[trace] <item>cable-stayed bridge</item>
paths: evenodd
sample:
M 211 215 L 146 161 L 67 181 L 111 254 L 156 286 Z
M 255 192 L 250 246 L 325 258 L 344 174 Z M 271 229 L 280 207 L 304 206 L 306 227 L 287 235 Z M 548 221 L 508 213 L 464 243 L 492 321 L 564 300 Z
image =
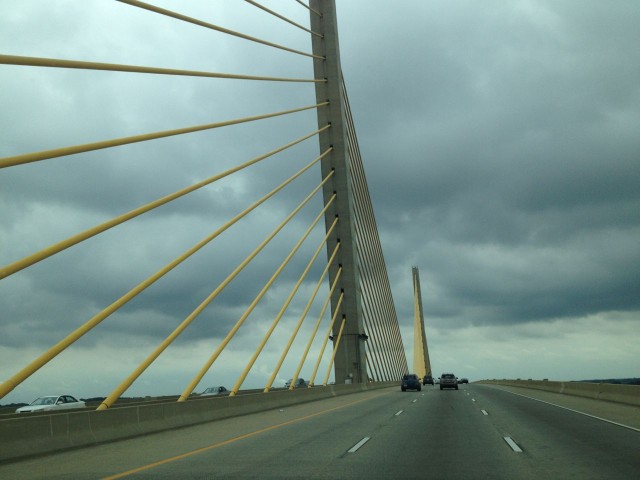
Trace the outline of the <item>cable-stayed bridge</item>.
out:
M 446 476 L 452 478 L 631 478 L 637 471 L 637 395 L 628 389 L 557 382 L 507 382 L 509 386 L 462 385 L 459 392 L 427 387 L 415 394 L 399 392 L 398 379 L 409 370 L 390 287 L 341 66 L 334 1 L 291 2 L 300 11 L 291 17 L 254 1 L 235 2 L 244 8 L 239 18 L 212 19 L 208 1 L 188 12 L 131 0 L 98 4 L 110 22 L 92 24 L 93 47 L 83 49 L 83 39 L 74 38 L 73 22 L 52 26 L 48 44 L 67 55 L 42 55 L 48 48 L 23 42 L 23 51 L 0 51 L 0 72 L 17 87 L 2 115 L 27 108 L 32 116 L 29 125 L 6 121 L 1 149 L 4 203 L 25 217 L 15 222 L 18 240 L 2 245 L 2 311 L 21 321 L 2 332 L 6 343 L 21 329 L 30 331 L 30 346 L 11 359 L 15 369 L 0 364 L 0 399 L 28 390 L 50 375 L 63 388 L 86 371 L 109 389 L 91 408 L 59 413 L 7 414 L 0 419 L 0 478 L 211 478 L 381 478 Z M 414 307 L 413 372 L 432 375 L 417 267 L 413 269 Z M 180 393 L 167 400 L 125 404 L 120 397 L 148 383 L 151 370 L 160 379 L 180 384 Z M 196 395 L 223 371 L 233 379 L 230 395 L 213 398 Z M 127 45 L 126 53 L 113 51 L 115 26 L 136 29 L 140 41 Z M 43 283 L 56 286 L 60 297 L 77 300 L 58 305 L 38 289 Z M 130 347 L 105 356 L 101 344 L 129 343 Z M 301 36 L 292 43 L 273 40 L 286 29 Z M 46 2 L 33 16 L 41 21 L 55 2 Z M 281 378 L 292 378 L 291 391 L 282 388 Z M 298 377 L 310 382 L 294 390 Z M 36 307 L 52 302 L 44 314 Z M 57 455 L 33 456 L 62 449 Z M 65 208 L 80 203 L 85 209 Z
M 64 372 L 56 371 L 51 362 L 113 321 L 131 304 L 159 296 L 153 288 L 162 283 L 164 291 L 180 291 L 190 261 L 213 273 L 195 287 L 200 295 L 188 312 L 171 312 L 149 328 L 163 337 L 136 366 L 115 384 L 98 409 L 108 409 L 189 332 L 206 323 L 219 322 L 209 355 L 190 358 L 193 376 L 185 380 L 179 402 L 206 387 L 207 375 L 222 364 L 236 376 L 230 395 L 235 396 L 255 369 L 271 372 L 261 387 L 267 394 L 279 378 L 306 378 L 309 386 L 397 381 L 408 368 L 365 174 L 340 63 L 336 15 L 333 1 L 296 5 L 309 21 L 304 25 L 256 2 L 245 2 L 267 21 L 277 21 L 278 28 L 302 31 L 307 48 L 282 44 L 219 25 L 209 18 L 197 18 L 140 1 L 115 1 L 112 8 L 144 19 L 152 30 L 174 21 L 214 43 L 228 38 L 248 44 L 262 57 L 275 53 L 274 65 L 290 56 L 303 76 L 265 74 L 171 67 L 179 62 L 167 57 L 161 65 L 112 63 L 86 58 L 57 58 L 1 53 L 2 69 L 42 81 L 48 75 L 63 75 L 78 96 L 85 95 L 87 78 L 115 78 L 133 83 L 148 77 L 172 91 L 188 83 L 176 83 L 183 79 L 206 83 L 214 102 L 224 102 L 237 83 L 240 104 L 245 84 L 285 86 L 283 91 L 265 87 L 263 98 L 256 97 L 242 116 L 219 118 L 212 112 L 206 122 L 196 124 L 165 120 L 166 129 L 142 132 L 132 125 L 133 134 L 112 137 L 100 131 L 101 138 L 68 144 L 57 138 L 31 142 L 48 148 L 12 152 L 0 159 L 2 170 L 22 180 L 65 173 L 91 186 L 91 164 L 113 161 L 139 165 L 128 184 L 99 179 L 108 188 L 128 200 L 118 214 L 31 251 L 15 248 L 1 270 L 2 283 L 18 285 L 32 271 L 54 262 L 56 283 L 76 283 L 81 288 L 100 288 L 105 271 L 78 269 L 72 253 L 105 237 L 98 254 L 135 264 L 138 255 L 153 263 L 152 250 L 171 240 L 171 233 L 182 236 L 180 214 L 161 217 L 166 210 L 193 217 L 205 216 L 209 222 L 192 230 L 205 233 L 185 248 L 173 251 L 171 260 L 152 264 L 152 273 L 133 282 L 128 274 L 121 277 L 118 295 L 89 313 L 82 305 L 71 305 L 65 314 L 75 328 L 55 330 L 59 337 L 35 359 L 21 358 L 22 368 L 16 372 L 3 371 L 0 398 L 15 390 L 41 370 L 64 379 Z M 147 187 L 161 174 L 147 160 L 163 149 L 175 149 L 182 169 L 192 181 L 172 191 Z M 241 151 L 254 138 L 273 147 L 247 158 L 223 159 L 227 152 Z M 167 218 L 161 238 L 139 226 L 148 218 Z M 206 213 L 188 210 L 189 197 L 209 195 Z M 240 289 L 245 303 L 233 305 L 237 316 L 232 322 L 226 308 Z M 250 350 L 249 357 L 229 362 L 241 336 L 243 351 Z M 265 348 L 278 353 L 276 361 L 269 365 L 261 354 Z M 231 130 L 241 124 L 245 128 L 239 144 Z M 12 310 L 30 305 L 14 295 Z M 74 124 L 68 124 L 63 138 L 74 139 Z M 105 131 L 118 131 L 121 119 L 117 118 Z M 199 111 L 199 105 L 181 105 L 181 109 Z M 118 235 L 130 227 L 137 235 Z M 109 204 L 96 206 L 103 211 L 113 210 Z M 107 102 L 122 101 L 116 93 Z M 61 195 L 53 184 L 52 198 Z M 54 114 L 59 105 L 47 105 Z M 100 203 L 98 191 L 91 201 Z M 202 158 L 211 159 L 203 169 Z M 312 98 L 300 104 L 297 98 Z M 287 97 L 286 88 L 296 91 Z

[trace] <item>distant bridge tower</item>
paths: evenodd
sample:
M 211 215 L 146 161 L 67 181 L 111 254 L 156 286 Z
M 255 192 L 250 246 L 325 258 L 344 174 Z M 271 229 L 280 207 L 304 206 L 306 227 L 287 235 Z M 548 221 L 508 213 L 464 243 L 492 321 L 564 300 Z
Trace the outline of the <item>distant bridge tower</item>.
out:
M 414 354 L 413 367 L 414 371 L 421 379 L 426 375 L 433 376 L 430 361 L 425 331 L 421 292 L 420 288 L 419 271 L 417 267 L 412 267 L 414 294 Z

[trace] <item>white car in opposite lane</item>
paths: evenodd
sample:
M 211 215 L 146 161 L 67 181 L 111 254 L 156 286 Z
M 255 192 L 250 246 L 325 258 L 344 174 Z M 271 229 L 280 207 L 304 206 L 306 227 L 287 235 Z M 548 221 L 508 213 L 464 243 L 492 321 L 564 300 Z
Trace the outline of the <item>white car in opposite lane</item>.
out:
M 21 407 L 16 410 L 16 413 L 21 413 L 56 410 L 63 409 L 83 408 L 86 406 L 84 401 L 78 401 L 75 397 L 68 395 L 62 395 L 58 396 L 47 396 L 39 397 L 28 405 Z
M 226 395 L 230 394 L 226 387 L 222 386 L 218 386 L 214 387 L 210 387 L 206 389 L 202 392 L 201 396 L 207 396 L 222 395 Z

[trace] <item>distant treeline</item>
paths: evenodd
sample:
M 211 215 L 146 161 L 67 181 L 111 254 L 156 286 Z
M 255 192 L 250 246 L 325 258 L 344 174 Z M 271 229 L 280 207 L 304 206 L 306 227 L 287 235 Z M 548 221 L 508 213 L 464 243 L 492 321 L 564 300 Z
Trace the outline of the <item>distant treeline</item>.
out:
M 582 380 L 579 382 L 594 383 L 602 383 L 619 384 L 636 385 L 640 385 L 640 378 L 624 378 L 622 379 L 604 379 L 586 380 Z

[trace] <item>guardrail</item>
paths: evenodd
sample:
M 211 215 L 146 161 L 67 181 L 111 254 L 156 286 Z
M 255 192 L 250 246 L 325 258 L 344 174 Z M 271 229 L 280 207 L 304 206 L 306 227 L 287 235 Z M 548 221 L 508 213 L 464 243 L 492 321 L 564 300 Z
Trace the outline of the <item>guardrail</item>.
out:
M 191 399 L 186 402 L 170 402 L 133 405 L 101 411 L 86 409 L 46 414 L 28 414 L 0 420 L 0 461 L 4 461 L 128 438 L 233 417 L 364 391 L 397 386 L 397 382 L 379 382 L 372 384 L 340 384 L 304 389 L 272 391 L 268 393 L 255 393 L 230 397 L 203 397 Z
M 640 406 L 640 386 L 634 385 L 599 383 L 575 382 L 568 382 L 541 380 L 483 380 L 476 383 L 512 386 L 546 391 L 568 395 L 577 396 L 637 406 Z

